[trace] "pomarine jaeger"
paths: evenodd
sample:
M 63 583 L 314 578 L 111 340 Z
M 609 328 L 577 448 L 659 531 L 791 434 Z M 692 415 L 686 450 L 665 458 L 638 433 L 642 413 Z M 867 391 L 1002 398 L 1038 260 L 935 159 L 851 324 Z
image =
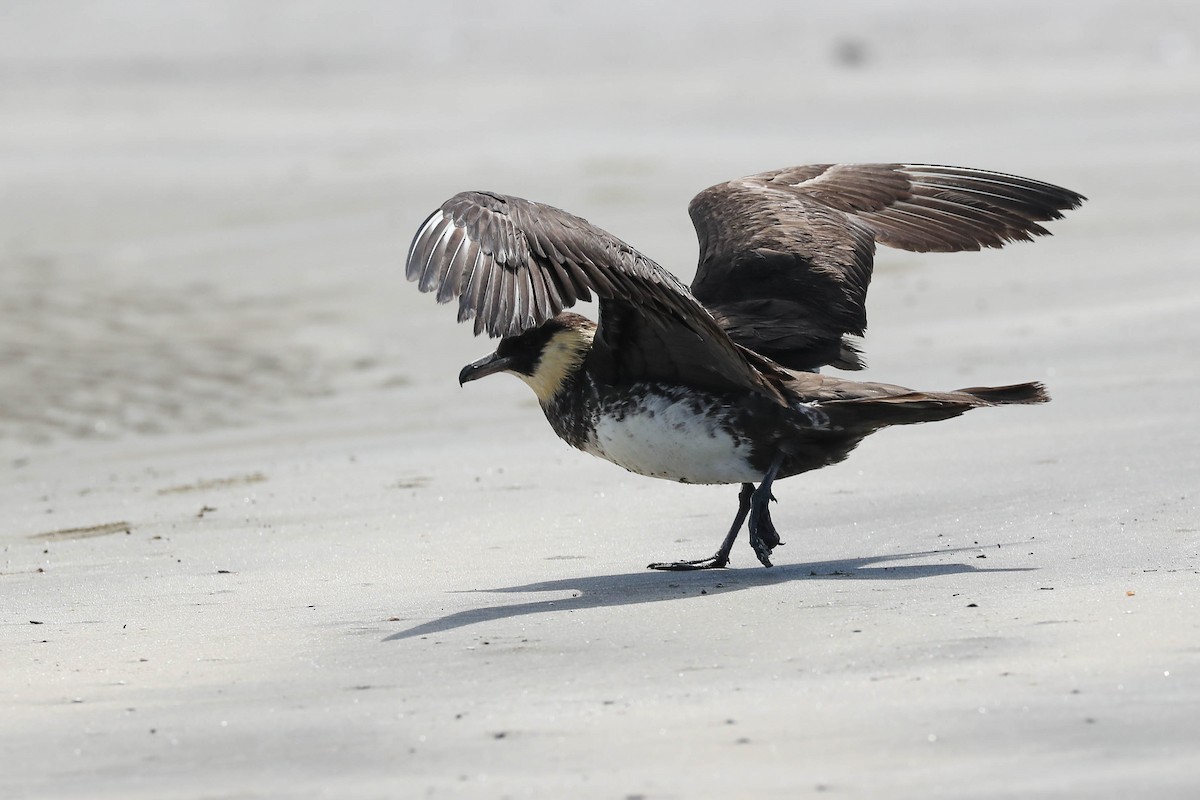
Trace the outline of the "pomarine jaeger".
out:
M 737 514 L 716 553 L 706 558 L 649 564 L 650 568 L 677 570 L 724 567 L 747 516 L 750 544 L 764 567 L 780 540 L 769 511 L 774 481 L 840 462 L 868 435 L 887 426 L 948 419 L 978 407 L 1046 402 L 1049 398 L 1040 382 L 932 393 L 820 374 L 824 365 L 851 371 L 864 367 L 852 338 L 866 328 L 865 302 L 877 243 L 917 252 L 978 250 L 1049 233 L 1040 224 L 1082 204 L 1083 195 L 1045 182 L 984 170 L 944 166 L 888 164 L 822 164 L 781 169 L 732 180 L 701 191 L 688 205 L 701 250 L 691 289 L 640 251 L 585 220 L 552 206 L 491 192 L 469 191 L 451 197 L 419 226 L 408 255 L 406 275 L 442 303 L 458 299 L 458 321 L 474 320 L 474 332 L 502 339 L 494 353 L 461 369 L 460 384 L 502 371 L 514 374 L 531 386 L 554 432 L 570 445 L 642 475 L 696 484 L 741 484 Z M 563 310 L 595 296 L 599 302 L 598 322 Z

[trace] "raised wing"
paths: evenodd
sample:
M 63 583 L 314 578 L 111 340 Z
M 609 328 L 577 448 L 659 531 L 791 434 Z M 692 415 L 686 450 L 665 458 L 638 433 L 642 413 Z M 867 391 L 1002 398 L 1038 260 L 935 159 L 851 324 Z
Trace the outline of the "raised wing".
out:
M 415 236 L 408 255 L 406 276 L 443 303 L 457 297 L 459 322 L 474 318 L 474 331 L 495 337 L 514 336 L 540 325 L 579 300 L 601 299 L 601 313 L 593 353 L 601 366 L 621 380 L 680 380 L 696 385 L 722 389 L 758 390 L 780 400 L 779 390 L 751 361 L 762 363 L 740 349 L 679 280 L 627 244 L 585 220 L 551 206 L 490 192 L 466 192 L 455 195 L 425 220 Z
M 758 174 L 710 187 L 695 197 L 688 208 L 700 241 L 700 259 L 692 289 L 736 342 L 794 369 L 812 369 L 828 364 L 850 369 L 862 368 L 853 346 L 842 337 L 863 334 L 866 324 L 865 299 L 871 276 L 876 242 L 917 252 L 976 250 L 1049 233 L 1038 222 L 1060 218 L 1064 210 L 1077 207 L 1085 198 L 1074 192 L 1040 181 L 988 171 L 944 166 L 885 164 L 827 164 L 796 167 Z

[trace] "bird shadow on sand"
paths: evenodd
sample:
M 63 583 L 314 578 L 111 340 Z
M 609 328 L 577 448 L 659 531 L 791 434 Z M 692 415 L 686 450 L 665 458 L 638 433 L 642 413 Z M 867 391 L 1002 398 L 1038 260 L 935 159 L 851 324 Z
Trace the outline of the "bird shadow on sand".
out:
M 568 578 L 469 592 L 496 593 L 554 593 L 555 598 L 513 604 L 469 609 L 449 614 L 386 637 L 384 642 L 426 636 L 480 623 L 538 614 L 622 606 L 706 596 L 802 580 L 910 580 L 965 573 L 1025 572 L 1035 569 L 1027 567 L 987 568 L 963 564 L 914 564 L 896 563 L 922 558 L 968 552 L 981 553 L 986 548 L 969 547 L 776 566 L 772 568 L 721 569 L 686 572 L 666 572 L 647 570 L 629 573 Z

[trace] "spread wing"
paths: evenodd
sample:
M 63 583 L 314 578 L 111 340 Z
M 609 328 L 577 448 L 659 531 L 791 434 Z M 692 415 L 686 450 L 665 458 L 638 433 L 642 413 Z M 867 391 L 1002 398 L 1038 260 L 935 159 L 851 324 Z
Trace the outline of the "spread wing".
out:
M 976 250 L 1049 233 L 1038 222 L 1060 218 L 1064 210 L 1077 207 L 1085 198 L 1061 187 L 1021 177 L 975 169 L 925 165 L 873 164 L 827 164 L 796 167 L 758 174 L 710 187 L 696 196 L 688 207 L 700 242 L 700 259 L 692 289 L 736 342 L 796 370 L 812 369 L 828 364 L 854 370 L 863 366 L 844 334 L 861 335 L 866 327 L 865 299 L 871 277 L 876 242 L 916 252 Z
M 435 292 L 439 303 L 458 298 L 458 321 L 474 318 L 474 331 L 495 337 L 514 336 L 542 324 L 577 302 L 601 298 L 601 312 L 593 352 L 597 364 L 617 380 L 677 380 L 714 389 L 756 389 L 780 400 L 775 383 L 767 379 L 773 367 L 735 344 L 711 315 L 677 278 L 624 242 L 583 219 L 556 208 L 518 198 L 486 192 L 463 192 L 449 199 L 420 226 L 409 251 L 406 274 L 424 292 Z

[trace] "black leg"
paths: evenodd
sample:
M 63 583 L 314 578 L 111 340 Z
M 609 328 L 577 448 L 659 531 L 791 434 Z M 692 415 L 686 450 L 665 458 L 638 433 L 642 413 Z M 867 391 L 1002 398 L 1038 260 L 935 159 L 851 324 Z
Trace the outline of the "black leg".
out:
M 713 556 L 701 559 L 671 562 L 657 562 L 647 565 L 651 569 L 673 571 L 684 571 L 719 568 L 727 566 L 732 548 L 751 508 L 752 497 L 756 494 L 753 483 L 743 483 L 739 496 L 739 508 L 729 531 L 718 550 Z M 771 524 L 767 516 L 767 525 Z
M 756 491 L 754 491 L 750 499 L 749 522 L 749 533 L 750 543 L 761 563 L 766 567 L 771 567 L 770 554 L 774 548 L 782 543 L 770 517 L 769 504 L 774 498 L 771 491 L 772 484 L 783 462 L 783 455 L 779 454 L 775 459 Z

